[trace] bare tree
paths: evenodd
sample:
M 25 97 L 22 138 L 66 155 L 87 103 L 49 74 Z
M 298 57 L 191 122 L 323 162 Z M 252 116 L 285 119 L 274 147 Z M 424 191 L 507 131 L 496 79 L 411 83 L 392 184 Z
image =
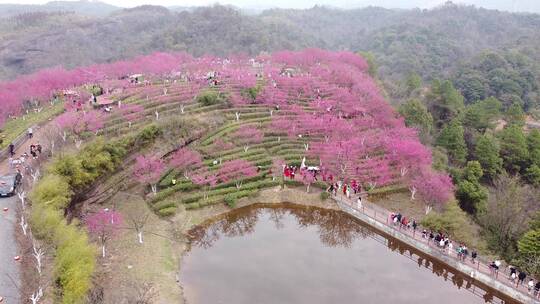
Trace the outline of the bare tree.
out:
M 143 244 L 143 229 L 150 215 L 147 211 L 145 213 L 141 215 L 133 214 L 129 214 L 129 220 L 132 224 L 132 228 L 135 229 L 137 235 L 137 239 L 139 243 L 139 244 Z
M 40 286 L 39 289 L 31 295 L 29 299 L 31 300 L 32 304 L 37 304 L 42 297 L 43 295 L 43 290 Z
M 21 202 L 21 204 L 22 210 L 25 210 L 25 206 L 26 192 L 21 190 L 17 194 Z
M 28 224 L 25 219 L 24 215 L 21 215 L 21 219 L 20 223 L 21 229 L 22 227 L 23 235 L 25 235 L 26 237 L 28 230 Z
M 32 252 L 32 254 L 36 261 L 36 268 L 38 272 L 39 276 L 41 276 L 42 272 L 42 263 L 45 252 L 38 242 L 34 240 L 32 243 L 33 254 Z
M 490 247 L 500 252 L 506 258 L 512 257 L 516 250 L 515 245 L 520 236 L 528 229 L 528 223 L 532 215 L 540 207 L 535 203 L 538 192 L 526 185 L 522 184 L 518 176 L 501 175 L 494 182 L 484 211 L 480 216 L 480 221 L 486 233 Z
M 39 168 L 35 169 L 31 169 L 31 173 L 30 173 L 32 178 L 33 184 L 35 184 L 39 178 L 40 176 L 40 172 Z

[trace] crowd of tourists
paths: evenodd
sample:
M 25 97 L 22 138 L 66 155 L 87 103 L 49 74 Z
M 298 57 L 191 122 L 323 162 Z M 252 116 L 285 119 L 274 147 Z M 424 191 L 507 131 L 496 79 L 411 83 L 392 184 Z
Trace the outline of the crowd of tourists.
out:
M 337 195 L 338 193 L 342 194 L 341 193 L 349 199 L 350 199 L 352 195 L 356 195 L 361 193 L 361 186 L 356 180 L 352 180 L 349 184 L 340 182 L 342 181 L 333 182 L 333 180 L 331 176 L 327 179 L 330 181 L 330 187 L 326 190 L 334 195 Z
M 510 265 L 508 267 L 509 272 L 509 276 L 508 278 L 511 282 L 516 284 L 516 288 L 518 286 L 526 285 L 529 293 L 534 295 L 534 297 L 540 297 L 540 279 L 535 284 L 535 279 L 530 275 L 528 281 L 526 280 L 528 276 L 526 272 L 517 268 L 517 267 Z M 500 266 L 500 261 L 498 266 L 493 264 L 498 261 L 493 261 L 495 262 L 490 263 L 490 268 L 495 267 L 497 272 Z M 527 283 L 524 282 L 527 281 Z
M 9 157 L 8 161 L 9 169 L 10 171 L 14 171 L 22 174 L 30 169 L 29 166 L 29 160 L 37 160 L 43 152 L 43 146 L 38 142 L 29 144 L 29 150 L 24 152 L 19 156 L 15 157 L 16 152 L 15 150 L 15 146 L 12 142 L 8 147 L 9 153 Z M 30 154 L 27 153 L 30 152 Z
M 423 239 L 426 239 L 428 244 L 440 248 L 441 252 L 449 254 L 454 252 L 459 261 L 466 262 L 470 254 L 470 262 L 474 265 L 477 261 L 478 255 L 477 251 L 473 250 L 469 251 L 469 248 L 464 244 L 460 244 L 456 248 L 454 244 L 447 235 L 441 232 L 436 232 L 429 230 L 423 229 L 421 234 Z M 527 283 L 525 283 L 526 279 L 529 276 L 523 271 L 518 269 L 514 266 L 508 266 L 509 272 L 509 278 L 510 282 L 515 283 L 517 287 L 526 284 L 529 294 L 533 294 L 536 297 L 540 297 L 540 280 L 535 283 L 535 279 L 530 276 Z M 398 213 L 390 213 L 390 220 L 394 226 L 399 226 L 400 229 L 411 229 L 415 231 L 419 228 L 415 219 L 410 219 L 398 212 Z M 488 264 L 491 275 L 497 276 L 502 264 L 500 260 L 495 260 Z
M 475 250 L 470 250 L 466 245 L 461 243 L 457 246 L 452 241 L 446 233 L 423 229 L 422 228 L 421 237 L 426 240 L 429 245 L 438 247 L 442 253 L 450 255 L 454 253 L 459 261 L 465 262 L 469 259 L 472 264 L 478 263 L 478 252 Z M 535 297 L 540 299 L 540 280 L 536 281 L 533 277 L 527 275 L 525 271 L 519 269 L 514 266 L 508 266 L 509 281 L 515 284 L 516 288 L 520 286 L 525 285 L 529 293 Z M 392 212 L 389 216 L 389 222 L 394 226 L 400 229 L 409 230 L 415 232 L 419 229 L 417 221 L 413 218 L 405 216 L 398 212 Z M 330 184 L 329 191 L 335 195 L 342 193 L 349 198 L 351 193 L 356 193 L 360 190 L 354 187 L 354 184 L 348 185 L 339 182 Z M 500 260 L 495 260 L 488 264 L 491 275 L 498 276 L 502 263 Z M 362 205 L 361 198 L 358 198 L 358 205 L 360 209 Z

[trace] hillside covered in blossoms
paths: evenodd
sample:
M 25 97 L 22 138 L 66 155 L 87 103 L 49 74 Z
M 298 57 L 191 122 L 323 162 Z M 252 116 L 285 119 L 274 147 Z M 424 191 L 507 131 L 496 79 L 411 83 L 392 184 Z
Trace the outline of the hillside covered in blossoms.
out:
M 195 57 L 182 53 L 173 54 L 159 53 L 130 60 L 69 70 L 51 69 L 0 84 L 0 98 L 6 103 L 0 110 L 3 123 L 7 126 L 55 108 L 57 113 L 41 124 L 37 136 L 52 158 L 43 173 L 33 166 L 27 167 L 36 185 L 30 196 L 33 206 L 29 219 L 34 236 L 56 248 L 54 265 L 64 303 L 79 303 L 96 284 L 91 279 L 98 267 L 92 240 L 102 247 L 102 259 L 107 257 L 106 241 L 112 238 L 123 221 L 120 213 L 94 210 L 101 204 L 118 201 L 112 198 L 119 194 L 141 197 L 156 215 L 168 218 L 194 210 L 216 206 L 234 207 L 241 198 L 255 197 L 262 190 L 280 186 L 297 187 L 311 193 L 315 187 L 324 201 L 338 189 L 345 195 L 380 195 L 403 192 L 428 213 L 433 209 L 440 211 L 453 195 L 453 186 L 449 175 L 433 170 L 431 151 L 420 143 L 417 130 L 406 127 L 404 121 L 384 99 L 375 82 L 368 74 L 369 65 L 361 56 L 348 52 L 333 52 L 315 49 L 297 52 L 286 51 L 250 58 L 245 56 L 217 57 Z M 129 227 L 136 232 L 138 243 L 143 244 L 147 215 L 130 216 Z M 33 149 L 34 162 L 40 163 L 36 153 Z

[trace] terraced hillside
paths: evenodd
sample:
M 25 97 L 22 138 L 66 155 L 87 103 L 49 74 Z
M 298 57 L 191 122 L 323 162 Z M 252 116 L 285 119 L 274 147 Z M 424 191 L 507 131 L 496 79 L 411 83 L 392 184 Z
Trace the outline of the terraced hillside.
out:
M 254 195 L 263 189 L 285 184 L 326 189 L 331 185 L 347 194 L 364 193 L 370 194 L 409 191 L 415 201 L 423 201 L 428 209 L 441 206 L 452 197 L 452 184 L 448 175 L 431 170 L 431 152 L 419 142 L 416 130 L 405 127 L 403 120 L 382 97 L 376 84 L 368 75 L 368 65 L 362 57 L 349 52 L 332 52 L 310 49 L 300 52 L 283 52 L 251 58 L 239 56 L 231 58 L 193 57 L 186 54 L 156 54 L 127 61 L 70 70 L 48 70 L 0 85 L 0 98 L 6 102 L 0 121 L 16 122 L 19 132 L 40 119 L 42 127 L 36 136 L 42 142 L 49 161 L 41 179 L 38 171 L 42 159 L 32 161 L 28 166 L 34 188 L 29 195 L 33 207 L 27 214 L 33 235 L 50 246 L 54 269 L 45 269 L 58 284 L 47 288 L 46 293 L 62 299 L 62 303 L 79 303 L 88 296 L 100 295 L 93 281 L 96 265 L 96 249 L 87 232 L 95 233 L 88 219 L 108 211 L 95 212 L 94 204 L 112 201 L 115 194 L 138 197 L 139 193 L 158 216 L 184 216 L 192 211 L 177 213 L 184 210 L 212 211 L 209 205 L 224 204 L 233 207 L 240 198 Z M 142 244 L 142 228 L 133 220 L 132 227 Z M 41 272 L 30 285 L 40 289 Z M 102 255 L 105 259 L 105 240 L 101 238 Z M 81 218 L 88 228 L 82 226 L 76 217 Z
M 190 209 L 225 202 L 231 205 L 239 198 L 256 193 L 259 189 L 275 186 L 283 182 L 317 186 L 326 189 L 330 183 L 356 184 L 359 191 L 380 192 L 410 190 L 413 196 L 417 191 L 429 206 L 439 205 L 448 199 L 451 186 L 448 177 L 431 171 L 431 153 L 419 143 L 416 131 L 405 127 L 402 121 L 381 96 L 377 87 L 367 74 L 367 63 L 360 57 L 348 52 L 334 53 L 318 50 L 307 50 L 303 52 L 283 52 L 251 59 L 245 58 L 222 59 L 206 57 L 194 59 L 186 57 L 176 66 L 170 66 L 167 73 L 145 75 L 134 84 L 124 80 L 100 82 L 101 89 L 112 93 L 99 96 L 98 100 L 114 100 L 110 112 L 95 111 L 82 114 L 75 111 L 68 111 L 57 118 L 59 128 L 76 138 L 88 137 L 88 130 L 109 137 L 120 137 L 156 121 L 172 117 L 195 118 L 212 126 L 189 143 L 179 142 L 173 151 L 147 151 L 134 166 L 140 181 L 150 186 L 156 193 L 148 195 L 148 201 L 159 215 L 172 215 L 181 204 Z M 296 167 L 295 179 L 283 177 L 284 166 Z M 155 172 L 143 172 L 149 168 Z

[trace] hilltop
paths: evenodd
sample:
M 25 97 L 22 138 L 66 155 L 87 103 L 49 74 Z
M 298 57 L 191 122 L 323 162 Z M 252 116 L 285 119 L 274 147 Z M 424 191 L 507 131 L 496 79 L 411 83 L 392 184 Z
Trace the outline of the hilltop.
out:
M 134 210 L 146 209 L 145 204 L 157 215 L 171 219 L 180 214 L 185 219 L 186 211 L 225 205 L 233 208 L 240 198 L 254 197 L 266 188 L 301 187 L 307 192 L 326 190 L 330 184 L 349 184 L 349 193 L 386 194 L 409 191 L 426 205 L 426 209 L 440 210 L 452 197 L 452 184 L 449 176 L 431 169 L 431 152 L 420 143 L 416 131 L 407 127 L 381 95 L 375 83 L 368 74 L 369 66 L 363 58 L 350 52 L 331 52 L 315 49 L 300 52 L 285 51 L 253 58 L 243 56 L 194 58 L 186 54 L 156 54 L 129 61 L 70 70 L 49 70 L 19 80 L 11 85 L 24 91 L 28 84 L 43 83 L 33 91 L 32 99 L 41 102 L 34 106 L 48 108 L 63 104 L 64 112 L 50 120 L 37 135 L 53 157 L 48 162 L 47 169 L 31 194 L 32 208 L 29 216 L 33 234 L 57 250 L 54 261 L 55 275 L 59 279 L 64 302 L 75 301 L 84 297 L 94 284 L 90 280 L 95 270 L 107 272 L 108 267 L 96 262 L 95 249 L 88 241 L 85 230 L 74 218 L 80 218 L 93 232 L 89 218 L 101 212 L 101 204 L 118 204 L 118 209 L 126 212 L 141 244 L 144 239 L 142 226 L 148 217 L 144 212 L 133 215 Z M 15 95 L 11 101 L 20 107 L 24 101 Z M 324 202 L 329 196 L 321 193 L 320 199 Z M 128 194 L 129 199 L 115 199 Z M 63 220 L 64 213 L 68 215 L 68 222 Z M 105 243 L 101 243 L 106 258 Z
M 0 51 L 0 77 L 5 79 L 44 68 L 60 65 L 69 68 L 96 63 L 106 63 L 156 51 L 186 51 L 194 55 L 213 54 L 221 57 L 237 53 L 247 53 L 251 56 L 283 49 L 296 50 L 313 47 L 335 50 L 368 51 L 374 54 L 379 67 L 379 77 L 390 82 L 396 82 L 414 71 L 427 80 L 451 76 L 460 65 L 487 51 L 500 52 L 515 52 L 536 60 L 540 59 L 534 49 L 538 48 L 540 20 L 540 15 L 511 13 L 450 4 L 430 10 L 393 10 L 373 7 L 347 10 L 318 7 L 304 10 L 282 9 L 267 10 L 257 15 L 247 15 L 234 8 L 222 6 L 194 8 L 188 11 L 178 11 L 148 6 L 131 9 L 114 10 L 110 15 L 100 17 L 84 16 L 79 14 L 33 13 L 29 19 L 24 14 L 0 20 L 1 38 L 3 47 Z

